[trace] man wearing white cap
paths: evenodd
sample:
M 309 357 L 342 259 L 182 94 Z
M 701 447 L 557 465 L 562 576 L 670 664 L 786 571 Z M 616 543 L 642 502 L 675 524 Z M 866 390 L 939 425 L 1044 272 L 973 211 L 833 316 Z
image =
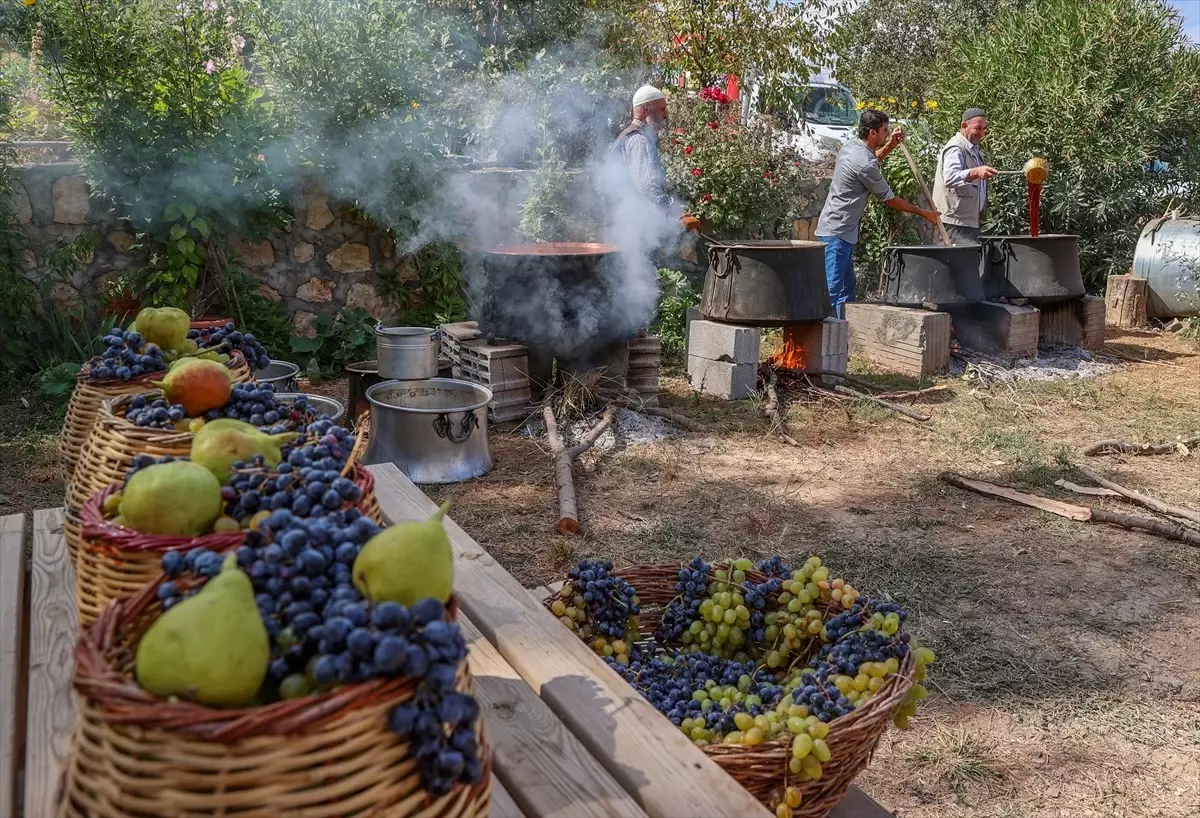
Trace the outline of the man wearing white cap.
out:
M 977 108 L 968 108 L 963 112 L 959 133 L 955 134 L 942 148 L 936 170 L 932 195 L 934 206 L 940 211 L 948 234 L 954 244 L 978 244 L 988 201 L 988 181 L 999 172 L 987 164 L 979 146 L 988 132 L 988 124 L 984 110 Z
M 662 91 L 650 85 L 644 85 L 636 91 L 633 97 L 631 122 L 616 139 L 613 148 L 622 159 L 637 192 L 643 197 L 680 219 L 685 229 L 695 231 L 699 229 L 698 219 L 682 213 L 682 208 L 665 190 L 665 174 L 659 152 L 658 139 L 668 126 L 667 100 Z

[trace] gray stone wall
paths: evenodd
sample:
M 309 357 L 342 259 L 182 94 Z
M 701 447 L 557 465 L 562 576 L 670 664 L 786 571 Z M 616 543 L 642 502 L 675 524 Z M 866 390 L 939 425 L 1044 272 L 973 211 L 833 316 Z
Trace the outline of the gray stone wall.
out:
M 393 277 L 404 286 L 415 287 L 418 276 L 412 264 L 396 257 L 395 243 L 385 232 L 363 223 L 349 206 L 337 202 L 313 185 L 298 185 L 292 204 L 294 218 L 288 230 L 272 230 L 265 240 L 252 243 L 234 235 L 229 243 L 247 272 L 258 281 L 258 292 L 287 306 L 301 334 L 307 334 L 317 315 L 333 315 L 341 307 L 361 307 L 378 317 L 384 306 L 377 287 L 383 277 Z M 14 195 L 18 225 L 28 242 L 24 255 L 24 274 L 36 282 L 52 274 L 54 252 L 91 231 L 95 247 L 71 272 L 68 279 L 54 283 L 52 295 L 62 305 L 78 304 L 81 298 L 94 297 L 102 283 L 144 263 L 144 253 L 134 245 L 134 232 L 129 224 L 116 218 L 103 202 L 90 196 L 90 187 L 76 163 L 57 163 L 20 168 Z
M 229 242 L 244 269 L 258 282 L 258 292 L 287 306 L 300 334 L 312 334 L 311 325 L 318 315 L 334 315 L 340 307 L 362 307 L 377 318 L 385 309 L 378 287 L 384 279 L 415 290 L 419 275 L 411 260 L 398 258 L 392 237 L 360 220 L 349 205 L 338 202 L 314 185 L 299 184 L 292 201 L 293 219 L 287 230 L 272 230 L 264 241 L 251 242 L 235 236 Z M 81 299 L 95 297 L 102 283 L 144 263 L 144 252 L 134 244 L 134 232 L 128 223 L 116 218 L 101 200 L 93 198 L 78 163 L 55 163 L 20 168 L 14 195 L 18 225 L 27 240 L 23 271 L 30 280 L 41 281 L 52 273 L 54 253 L 90 230 L 95 246 L 82 262 L 73 265 L 68 279 L 54 283 L 51 294 L 62 305 L 78 304 Z M 513 238 L 529 170 L 492 169 L 472 173 L 467 183 L 481 201 L 511 203 L 500 209 L 513 224 L 498 225 L 505 239 Z M 810 238 L 828 189 L 828 179 L 818 179 L 801 192 L 802 218 L 795 222 L 794 238 Z M 572 195 L 576 197 L 588 186 L 582 177 L 572 179 Z M 494 213 L 462 214 L 463 219 L 483 218 L 495 222 Z

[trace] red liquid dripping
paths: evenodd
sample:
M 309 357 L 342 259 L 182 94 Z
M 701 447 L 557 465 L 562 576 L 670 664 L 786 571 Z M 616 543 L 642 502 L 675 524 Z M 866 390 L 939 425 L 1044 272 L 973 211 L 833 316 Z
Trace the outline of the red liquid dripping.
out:
M 1039 221 L 1040 201 L 1042 185 L 1030 182 L 1028 185 L 1028 215 L 1030 227 L 1030 235 L 1036 238 L 1039 234 Z

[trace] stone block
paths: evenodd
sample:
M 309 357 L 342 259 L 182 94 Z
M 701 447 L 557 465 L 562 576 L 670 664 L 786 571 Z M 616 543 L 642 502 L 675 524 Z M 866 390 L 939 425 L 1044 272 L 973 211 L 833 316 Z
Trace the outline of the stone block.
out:
M 326 256 L 326 260 L 334 271 L 341 274 L 361 273 L 371 271 L 370 251 L 367 245 L 359 243 L 345 243 Z
M 365 283 L 355 283 L 349 290 L 346 297 L 345 306 L 350 309 L 361 307 L 369 314 L 377 319 L 382 315 L 383 307 L 383 302 L 372 285 Z
M 257 289 L 258 295 L 262 296 L 272 301 L 278 302 L 282 300 L 282 297 L 278 291 L 265 282 L 260 282 Z
M 52 184 L 53 221 L 62 224 L 85 224 L 89 221 L 88 217 L 90 208 L 90 189 L 85 177 L 72 175 L 58 178 Z
M 945 308 L 952 318 L 955 338 L 963 347 L 1005 359 L 1036 358 L 1039 339 L 1040 314 L 1037 308 L 1030 306 L 1018 306 L 996 302 L 982 302 L 977 304 L 949 305 Z
M 759 328 L 741 326 L 700 319 L 691 321 L 688 339 L 688 355 L 715 361 L 723 361 L 739 364 L 751 364 L 756 367 L 759 361 L 761 334 Z
M 20 225 L 28 225 L 32 223 L 33 217 L 32 205 L 27 191 L 23 184 L 19 181 L 14 183 L 14 187 L 12 195 L 12 204 L 17 221 Z
M 758 367 L 756 363 L 736 363 L 712 360 L 689 354 L 688 361 L 688 375 L 693 389 L 702 393 L 726 399 L 740 399 L 747 398 L 756 391 Z
M 316 333 L 314 324 L 317 318 L 316 314 L 307 311 L 297 310 L 293 315 L 293 322 L 297 335 L 304 337 L 314 337 Z
M 331 302 L 333 298 L 334 282 L 314 277 L 298 288 L 296 294 L 297 298 L 311 303 L 324 302 Z
M 294 260 L 300 263 L 304 263 L 310 261 L 314 258 L 315 252 L 314 244 L 302 241 L 297 243 L 294 247 L 292 252 Z
M 329 207 L 327 196 L 318 190 L 310 187 L 306 192 L 306 219 L 305 223 L 308 228 L 316 230 L 322 230 L 329 226 L 335 219 L 334 215 Z
M 948 370 L 950 358 L 951 316 L 947 313 L 869 303 L 847 303 L 846 308 L 846 321 L 850 354 L 863 358 L 884 369 L 910 375 L 919 376 L 941 373 Z
M 112 231 L 107 236 L 107 240 L 115 249 L 121 252 L 127 251 L 134 241 L 134 235 L 125 231 Z
M 274 250 L 268 239 L 254 244 L 243 241 L 237 241 L 233 248 L 241 260 L 249 267 L 266 267 L 274 264 L 275 260 Z

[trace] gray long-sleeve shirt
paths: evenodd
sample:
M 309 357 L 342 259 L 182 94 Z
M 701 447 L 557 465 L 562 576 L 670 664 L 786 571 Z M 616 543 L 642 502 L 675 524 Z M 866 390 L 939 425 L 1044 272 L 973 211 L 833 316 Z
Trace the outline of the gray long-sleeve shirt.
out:
M 674 199 L 665 192 L 665 172 L 662 165 L 657 142 L 657 135 L 647 123 L 642 123 L 636 131 L 627 135 L 619 142 L 617 147 L 638 193 L 646 199 L 669 209 L 674 205 Z
M 871 193 L 885 202 L 896 196 L 882 175 L 879 162 L 873 151 L 861 140 L 852 138 L 846 142 L 837 155 L 829 192 L 821 213 L 815 233 L 819 237 L 838 237 L 851 244 L 857 244 L 860 222 Z
M 970 170 L 967 166 L 964 154 L 961 150 L 947 150 L 944 159 L 943 176 L 946 186 L 955 189 L 971 185 L 978 185 L 980 213 L 984 212 L 987 208 L 988 180 L 968 180 Z M 986 164 L 981 151 L 978 145 L 972 145 L 972 156 L 979 165 Z

